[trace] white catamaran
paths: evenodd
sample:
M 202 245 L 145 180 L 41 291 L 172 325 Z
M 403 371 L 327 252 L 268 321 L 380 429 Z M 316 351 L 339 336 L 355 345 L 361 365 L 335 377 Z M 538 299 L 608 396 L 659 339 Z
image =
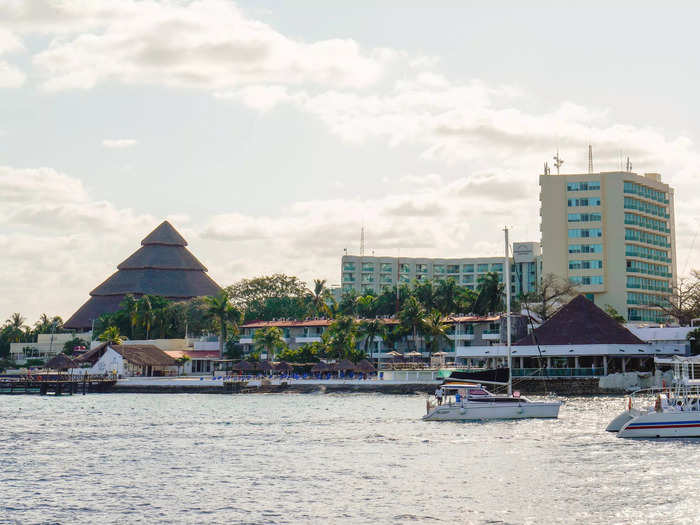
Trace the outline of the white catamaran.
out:
M 627 409 L 612 420 L 605 430 L 617 433 L 620 438 L 700 438 L 700 380 L 695 379 L 693 358 L 682 358 L 674 356 L 673 360 L 674 370 L 674 384 L 669 388 L 664 387 L 638 390 L 627 400 Z M 639 406 L 646 397 L 648 404 Z M 691 366 L 692 373 L 688 374 Z
M 423 419 L 433 421 L 450 420 L 454 421 L 477 420 L 505 419 L 544 418 L 557 418 L 561 403 L 557 401 L 545 402 L 538 402 L 532 401 L 513 392 L 512 385 L 511 328 L 510 279 L 510 266 L 508 232 L 507 227 L 505 231 L 505 281 L 507 316 L 506 322 L 507 332 L 507 348 L 508 370 L 507 395 L 492 394 L 481 385 L 483 384 L 494 384 L 503 385 L 504 383 L 492 381 L 476 381 L 448 379 L 441 387 L 448 400 L 445 404 L 434 405 L 427 401 L 427 412 Z

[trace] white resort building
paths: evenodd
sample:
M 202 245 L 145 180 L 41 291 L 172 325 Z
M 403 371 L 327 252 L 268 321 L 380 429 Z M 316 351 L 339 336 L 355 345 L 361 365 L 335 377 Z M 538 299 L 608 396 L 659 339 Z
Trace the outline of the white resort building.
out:
M 452 278 L 460 285 L 473 290 L 477 287 L 480 278 L 490 272 L 496 272 L 503 282 L 503 257 L 451 258 L 426 258 L 379 256 L 343 255 L 341 262 L 341 288 L 344 293 L 353 289 L 360 293 L 368 291 L 379 293 L 385 288 L 393 288 L 397 283 L 401 285 L 424 281 L 438 281 Z M 513 246 L 514 257 L 511 261 L 512 275 L 512 292 L 514 296 L 534 290 L 540 276 L 541 254 L 539 242 L 515 242 Z

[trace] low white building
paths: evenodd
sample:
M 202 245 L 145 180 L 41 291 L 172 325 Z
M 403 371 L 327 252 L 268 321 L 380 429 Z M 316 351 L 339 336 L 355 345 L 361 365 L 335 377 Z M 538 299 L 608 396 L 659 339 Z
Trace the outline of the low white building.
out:
M 58 354 L 64 351 L 64 347 L 65 343 L 75 338 L 79 338 L 85 341 L 90 341 L 91 337 L 90 331 L 85 333 L 78 333 L 38 334 L 37 342 L 32 342 L 10 343 L 10 358 L 18 364 L 22 364 L 26 363 L 27 359 L 42 359 L 47 361 Z
M 101 375 L 105 374 L 114 374 L 120 376 L 164 376 L 177 374 L 178 368 L 175 360 L 164 351 L 153 345 L 116 345 L 109 343 L 103 343 L 75 359 L 82 364 L 81 368 L 73 369 L 72 373 Z
M 683 339 L 653 339 L 652 333 L 642 334 L 646 340 L 638 336 L 613 319 L 584 296 L 580 295 L 560 309 L 557 313 L 527 336 L 513 343 L 511 349 L 513 376 L 539 375 L 544 373 L 539 369 L 546 368 L 547 376 L 597 376 L 632 370 L 653 370 L 654 357 L 683 356 L 690 354 L 690 345 Z M 485 366 L 491 368 L 505 365 L 507 358 L 507 347 L 503 344 L 490 346 L 456 346 L 456 362 L 469 366 Z M 672 337 L 669 332 L 663 337 Z M 680 337 L 680 331 L 673 336 Z

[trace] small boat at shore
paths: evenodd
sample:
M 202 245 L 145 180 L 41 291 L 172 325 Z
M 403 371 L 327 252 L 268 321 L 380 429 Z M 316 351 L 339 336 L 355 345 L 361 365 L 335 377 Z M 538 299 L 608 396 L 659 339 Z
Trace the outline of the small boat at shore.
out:
M 619 438 L 693 438 L 700 437 L 700 380 L 689 378 L 688 369 L 688 361 L 676 356 L 674 366 L 674 385 L 670 388 L 665 387 L 640 390 L 634 393 L 628 398 L 627 410 L 615 417 L 605 429 L 610 432 L 617 432 Z M 654 399 L 654 403 L 639 407 L 635 407 L 635 400 L 639 401 L 644 398 Z

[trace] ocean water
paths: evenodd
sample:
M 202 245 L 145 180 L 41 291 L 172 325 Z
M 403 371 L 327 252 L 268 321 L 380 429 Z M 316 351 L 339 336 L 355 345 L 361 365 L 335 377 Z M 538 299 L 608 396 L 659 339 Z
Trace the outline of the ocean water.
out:
M 479 423 L 423 422 L 424 396 L 354 395 L 164 395 L 110 394 L 66 397 L 0 396 L 0 523 L 495 523 L 639 523 L 697 523 L 700 519 L 700 440 L 625 441 L 603 431 L 608 421 L 625 407 L 623 398 L 568 398 L 558 419 Z

